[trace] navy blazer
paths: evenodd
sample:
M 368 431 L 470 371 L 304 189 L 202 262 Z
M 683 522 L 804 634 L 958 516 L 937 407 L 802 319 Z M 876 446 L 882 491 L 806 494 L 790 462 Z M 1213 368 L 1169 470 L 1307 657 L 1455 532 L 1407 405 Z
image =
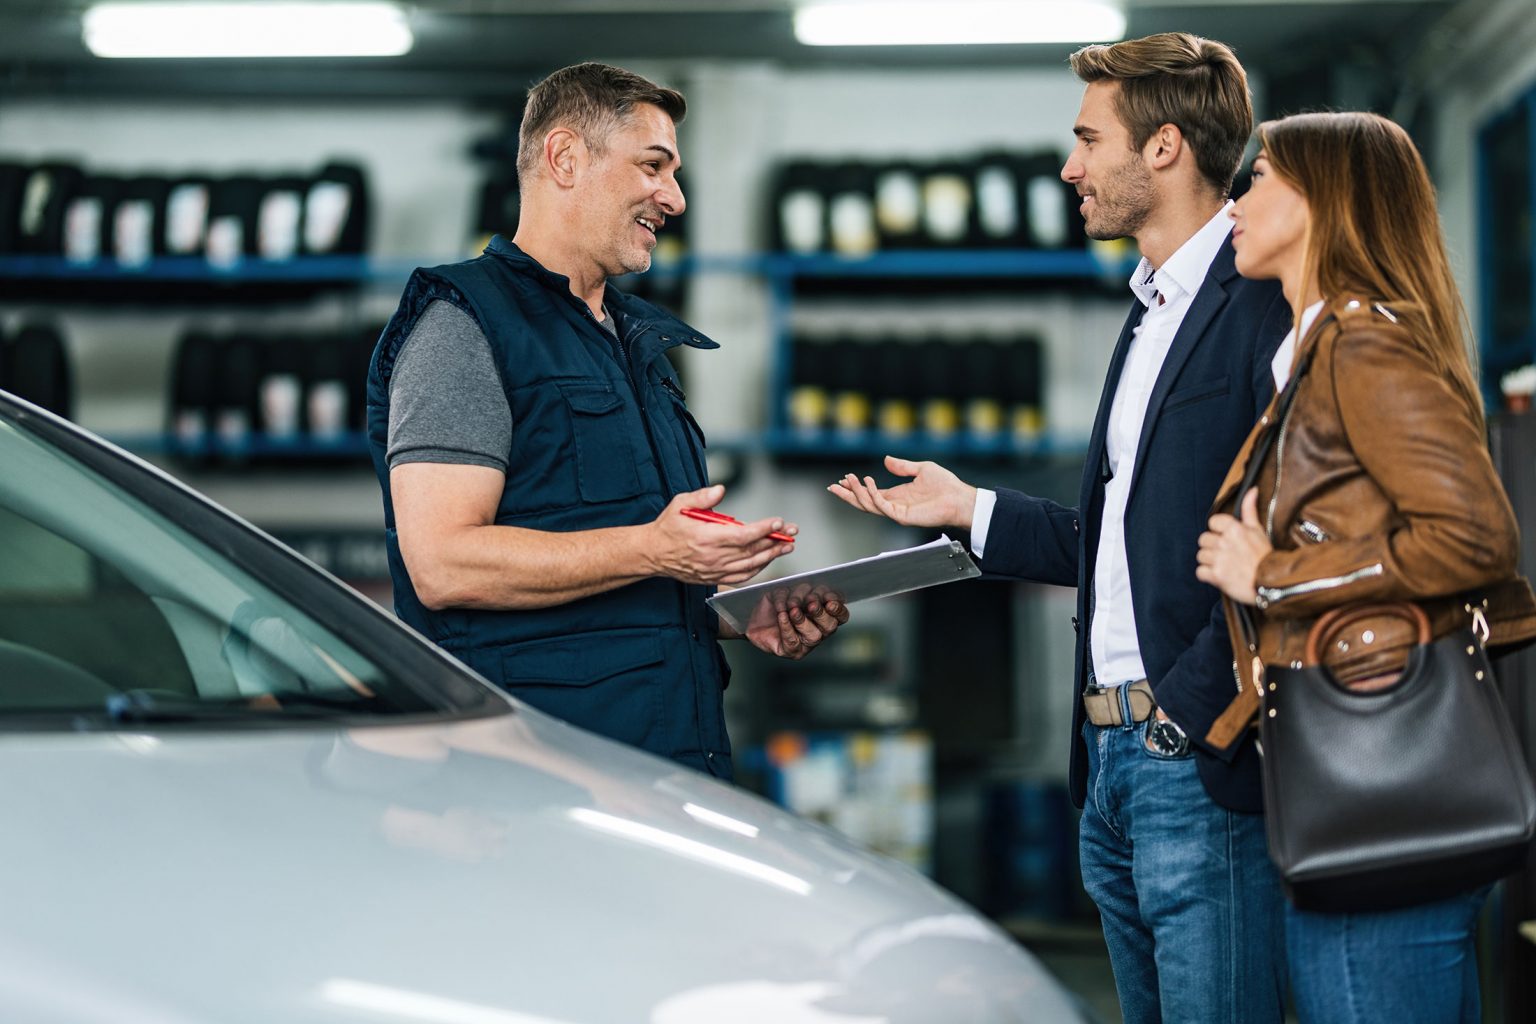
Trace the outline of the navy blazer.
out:
M 1176 334 L 1152 392 L 1133 469 L 1125 525 L 1132 603 L 1143 662 L 1160 707 L 1189 734 L 1203 785 L 1218 804 L 1237 811 L 1262 811 L 1258 757 L 1251 738 L 1223 752 L 1203 743 L 1207 729 L 1233 697 L 1236 687 L 1233 657 L 1218 591 L 1195 578 L 1197 546 L 1217 492 L 1238 450 L 1274 392 L 1270 361 L 1291 324 L 1291 312 L 1276 282 L 1243 280 L 1236 272 L 1230 238 L 1217 255 Z M 1014 491 L 1000 489 L 980 567 L 989 575 L 1077 587 L 1075 695 L 1086 686 L 1091 665 L 1089 604 L 1103 511 L 1106 424 L 1134 330 L 1145 309 L 1138 300 L 1128 316 L 1113 355 L 1088 446 L 1078 508 L 1070 508 Z M 1075 699 L 1069 791 L 1079 807 L 1085 800 L 1087 770 L 1082 701 Z

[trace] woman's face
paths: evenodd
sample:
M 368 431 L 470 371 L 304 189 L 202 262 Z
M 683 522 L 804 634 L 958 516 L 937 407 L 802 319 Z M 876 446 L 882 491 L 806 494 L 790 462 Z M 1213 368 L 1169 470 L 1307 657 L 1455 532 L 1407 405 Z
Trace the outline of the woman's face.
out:
M 1243 276 L 1251 279 L 1300 278 L 1303 269 L 1302 263 L 1310 214 L 1305 198 L 1273 169 L 1262 150 L 1253 162 L 1251 187 L 1235 204 L 1230 214 L 1234 222 L 1232 240 L 1236 255 L 1236 267 Z

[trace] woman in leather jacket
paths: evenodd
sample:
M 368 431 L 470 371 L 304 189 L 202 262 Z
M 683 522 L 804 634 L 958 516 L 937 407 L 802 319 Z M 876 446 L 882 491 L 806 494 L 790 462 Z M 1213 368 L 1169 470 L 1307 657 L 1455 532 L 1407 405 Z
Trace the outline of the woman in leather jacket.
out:
M 1298 324 L 1272 363 L 1278 394 L 1297 370 L 1303 374 L 1285 416 L 1273 401 L 1236 459 L 1199 546 L 1197 577 L 1224 592 L 1239 696 L 1206 738 L 1220 748 L 1237 741 L 1259 707 L 1252 680 L 1259 664 L 1299 666 L 1309 629 L 1319 616 L 1346 603 L 1411 600 L 1427 611 L 1436 637 L 1472 624 L 1494 648 L 1536 637 L 1536 600 L 1516 569 L 1519 529 L 1488 452 L 1480 393 L 1467 353 L 1465 315 L 1446 256 L 1432 186 L 1412 141 L 1398 125 L 1371 113 L 1315 113 L 1262 124 L 1252 186 L 1232 210 L 1237 270 L 1248 278 L 1279 278 Z M 1390 912 L 1320 913 L 1287 908 L 1287 947 L 1294 993 L 1303 1022 L 1474 1022 L 1480 1019 L 1473 931 L 1486 888 Z M 1380 688 L 1394 682 L 1415 639 L 1397 618 L 1363 621 L 1329 651 L 1334 676 L 1356 689 Z M 1259 633 L 1252 648 L 1240 632 L 1234 601 L 1253 607 Z M 1253 489 L 1237 495 L 1255 449 L 1264 460 Z

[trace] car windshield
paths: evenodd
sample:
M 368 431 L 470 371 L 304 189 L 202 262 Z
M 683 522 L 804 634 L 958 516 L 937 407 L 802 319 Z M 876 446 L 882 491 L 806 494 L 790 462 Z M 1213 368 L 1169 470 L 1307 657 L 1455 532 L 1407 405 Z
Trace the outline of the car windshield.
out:
M 270 725 L 382 716 L 409 718 L 453 712 L 506 711 L 506 703 L 359 598 L 246 527 L 153 473 L 63 427 L 23 414 L 0 422 L 0 727 L 114 728 L 156 724 Z

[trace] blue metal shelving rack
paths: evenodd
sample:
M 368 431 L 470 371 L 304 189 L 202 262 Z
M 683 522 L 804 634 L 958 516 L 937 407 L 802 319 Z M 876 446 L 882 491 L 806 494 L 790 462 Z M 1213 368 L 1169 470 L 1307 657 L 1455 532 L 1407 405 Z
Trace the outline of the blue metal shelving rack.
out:
M 896 445 L 924 454 L 955 458 L 1004 458 L 1070 454 L 1081 450 L 1083 440 L 1046 435 L 1030 443 L 930 437 L 920 434 L 891 437 L 872 432 L 854 435 L 830 431 L 809 432 L 791 430 L 782 420 L 783 398 L 791 379 L 790 314 L 796 300 L 796 282 L 815 279 L 1062 280 L 1102 280 L 1125 276 L 1130 268 L 1122 262 L 1105 262 L 1086 250 L 933 250 L 880 252 L 865 256 L 770 254 L 689 256 L 652 268 L 651 277 L 729 274 L 760 277 L 769 284 L 775 353 L 772 372 L 772 422 L 764 433 L 735 439 L 728 447 L 737 452 L 759 450 L 786 456 L 860 456 L 881 454 Z M 304 257 L 272 261 L 250 257 L 230 266 L 216 266 L 198 258 L 159 258 L 129 267 L 107 259 L 80 264 L 55 255 L 0 255 L 0 280 L 213 285 L 299 284 L 343 286 L 402 283 L 420 262 L 351 256 Z M 189 447 L 169 433 L 116 437 L 119 444 L 141 452 L 236 461 L 251 459 L 337 459 L 366 457 L 366 439 L 353 432 L 332 439 L 251 437 L 234 443 L 214 439 Z

